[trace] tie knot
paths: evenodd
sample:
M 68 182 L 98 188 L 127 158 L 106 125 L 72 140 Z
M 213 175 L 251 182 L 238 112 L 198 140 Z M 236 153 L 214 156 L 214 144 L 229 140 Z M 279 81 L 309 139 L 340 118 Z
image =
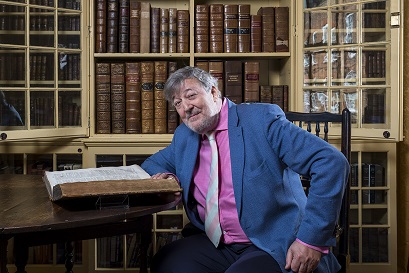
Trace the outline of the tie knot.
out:
M 206 136 L 207 136 L 209 141 L 216 139 L 215 138 L 215 131 L 211 131 L 207 133 L 206 132 Z

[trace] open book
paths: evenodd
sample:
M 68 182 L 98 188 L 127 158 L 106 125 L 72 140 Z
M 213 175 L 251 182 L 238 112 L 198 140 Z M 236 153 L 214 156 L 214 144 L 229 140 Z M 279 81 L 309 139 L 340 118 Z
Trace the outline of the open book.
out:
M 67 198 L 88 197 L 96 196 L 129 194 L 150 193 L 179 192 L 181 189 L 176 179 L 151 179 L 150 175 L 138 165 L 132 165 L 130 166 L 108 167 L 92 168 L 72 170 L 56 171 L 52 172 L 46 171 L 43 178 L 51 200 L 54 201 Z

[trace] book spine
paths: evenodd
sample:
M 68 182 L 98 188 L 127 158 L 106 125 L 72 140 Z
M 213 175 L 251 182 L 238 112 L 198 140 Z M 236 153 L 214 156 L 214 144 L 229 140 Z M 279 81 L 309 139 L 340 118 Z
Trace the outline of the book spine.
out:
M 177 53 L 188 53 L 189 51 L 189 11 L 187 10 L 177 10 Z
M 209 6 L 206 4 L 197 4 L 195 7 L 195 36 L 194 34 L 195 42 L 195 52 L 198 53 L 208 53 L 209 51 Z
M 195 66 L 207 72 L 209 72 L 209 61 L 207 60 L 195 60 Z
M 110 86 L 110 63 L 96 63 L 96 77 L 95 81 L 96 85 L 95 91 L 96 93 L 96 134 L 111 134 L 111 109 Z
M 238 52 L 241 53 L 246 53 L 250 52 L 250 22 L 251 24 L 250 17 L 250 5 L 248 4 L 241 4 L 239 5 L 238 6 Z
M 140 19 L 141 17 L 140 26 L 140 37 L 144 37 L 140 41 L 140 53 L 149 53 L 150 51 L 150 36 L 151 38 L 150 28 L 151 22 L 150 24 L 151 18 L 150 20 L 151 14 L 151 6 L 149 2 L 141 2 L 141 8 Z
M 257 61 L 245 61 L 244 64 L 244 102 L 258 102 L 260 101 L 259 90 L 259 62 Z
M 278 105 L 283 111 L 284 109 L 284 93 L 283 86 L 281 85 L 273 85 L 272 88 L 272 103 Z
M 158 134 L 162 134 L 167 133 L 167 104 L 165 99 L 163 90 L 165 82 L 167 78 L 167 61 L 155 61 L 154 64 L 154 131 Z
M 275 51 L 278 52 L 289 52 L 289 8 L 287 7 L 276 7 L 275 10 L 275 25 L 274 23 L 275 29 Z
M 131 134 L 137 134 L 141 133 L 141 83 L 140 79 L 141 71 L 139 62 L 129 62 L 125 64 L 126 68 L 126 78 L 125 76 L 126 84 L 126 133 Z
M 129 52 L 134 53 L 140 53 L 140 38 L 141 38 L 140 34 L 141 6 L 141 2 L 139 1 L 133 0 L 129 0 L 130 2 L 130 19 L 129 26 L 130 24 L 129 33 Z
M 260 102 L 265 103 L 272 103 L 272 86 L 268 85 L 260 85 Z
M 130 13 L 129 0 L 119 0 L 119 9 L 118 28 L 119 26 L 118 35 L 118 49 L 119 53 L 128 53 L 129 51 L 129 45 L 130 27 L 129 23 L 130 19 Z
M 107 8 L 107 4 L 106 0 L 97 0 L 96 3 L 96 13 L 95 34 L 95 52 L 98 53 L 105 53 L 107 49 L 106 48 L 106 34 L 107 20 L 106 16 Z
M 171 53 L 176 53 L 177 51 L 177 9 L 175 8 L 169 8 L 169 23 L 168 42 L 168 52 Z
M 113 134 L 124 134 L 125 132 L 126 124 L 125 126 L 126 121 L 125 96 L 125 67 L 124 63 L 111 63 L 111 120 L 112 124 L 111 125 Z
M 160 35 L 160 8 L 155 7 L 151 7 L 151 15 L 150 20 L 151 18 L 150 25 L 150 52 L 153 53 L 159 53 L 160 51 L 159 45 Z
M 168 108 L 167 113 L 168 111 L 167 120 L 167 133 L 172 134 L 174 133 L 178 124 L 179 117 L 175 107 L 173 104 L 173 102 L 169 101 L 168 104 Z M 174 72 L 177 70 L 177 62 L 169 61 L 168 64 L 168 77 Z
M 229 53 L 237 53 L 238 41 L 238 5 L 236 4 L 228 4 L 224 5 L 224 52 Z
M 209 7 L 209 49 L 210 53 L 223 53 L 224 49 L 224 8 L 223 4 L 210 4 Z
M 169 42 L 169 9 L 165 8 L 160 8 L 160 34 L 159 49 L 160 53 L 166 53 L 168 52 Z
M 142 61 L 141 64 L 141 111 L 142 133 L 147 134 L 154 134 L 154 94 L 153 90 L 154 80 L 154 62 L 150 61 Z
M 242 103 L 243 99 L 243 95 L 242 93 L 243 87 L 242 62 L 238 60 L 228 60 L 224 62 L 224 91 L 225 97 L 229 98 L 229 99 L 237 104 Z
M 218 88 L 222 95 L 223 97 L 224 95 L 224 74 L 223 61 L 219 60 L 210 60 L 209 63 L 209 71 L 208 71 L 211 75 L 217 79 L 218 84 Z
M 107 52 L 110 53 L 117 53 L 118 51 L 118 8 L 119 10 L 118 4 L 119 6 L 118 0 L 107 0 Z
M 261 30 L 262 36 L 261 34 L 262 42 L 262 52 L 274 52 L 275 50 L 275 32 L 274 34 L 275 29 L 274 25 L 275 21 L 275 8 L 273 7 L 261 7 L 258 12 L 259 15 L 261 15 L 262 25 L 261 23 L 262 29 Z

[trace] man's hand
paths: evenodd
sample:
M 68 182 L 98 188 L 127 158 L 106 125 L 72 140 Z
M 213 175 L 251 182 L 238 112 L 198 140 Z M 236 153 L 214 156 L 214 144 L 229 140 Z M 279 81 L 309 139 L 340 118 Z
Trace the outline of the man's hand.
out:
M 177 179 L 176 178 L 173 174 L 167 173 L 158 173 L 151 176 L 152 179 L 168 179 L 173 178 Z
M 287 252 L 285 269 L 300 273 L 307 273 L 311 272 L 318 266 L 321 256 L 321 252 L 315 250 L 296 241 L 294 241 L 290 247 Z

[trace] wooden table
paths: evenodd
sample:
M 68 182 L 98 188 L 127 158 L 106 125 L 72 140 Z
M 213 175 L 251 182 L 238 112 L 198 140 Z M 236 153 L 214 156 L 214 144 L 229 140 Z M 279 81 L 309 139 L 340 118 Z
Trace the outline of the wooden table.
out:
M 62 242 L 66 243 L 67 252 L 66 270 L 71 273 L 73 266 L 72 255 L 72 241 L 83 240 L 139 232 L 144 232 L 142 246 L 147 248 L 151 240 L 152 220 L 152 214 L 161 211 L 173 208 L 180 202 L 180 197 L 173 194 L 147 194 L 129 197 L 130 204 L 129 208 L 117 208 L 97 209 L 95 205 L 96 198 L 85 198 L 68 200 L 57 202 L 51 202 L 41 176 L 33 175 L 0 175 L 0 273 L 7 273 L 7 247 L 9 238 L 14 238 L 14 255 L 17 272 L 24 273 L 28 258 L 28 247 L 33 246 Z M 147 272 L 146 259 L 141 258 L 141 272 Z M 146 254 L 146 250 L 141 252 Z

